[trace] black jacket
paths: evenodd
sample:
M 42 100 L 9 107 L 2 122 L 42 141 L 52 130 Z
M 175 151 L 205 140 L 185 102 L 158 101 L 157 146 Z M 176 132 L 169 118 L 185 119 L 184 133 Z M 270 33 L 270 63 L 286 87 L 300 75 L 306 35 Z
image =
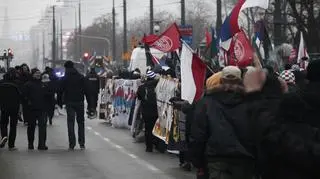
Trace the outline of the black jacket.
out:
M 44 111 L 46 106 L 45 96 L 47 92 L 48 88 L 40 81 L 42 80 L 33 80 L 26 83 L 23 90 L 23 94 L 27 102 L 28 107 L 29 106 L 31 110 L 40 111 Z
M 195 117 L 191 132 L 191 151 L 194 159 L 203 158 L 203 154 L 205 154 L 208 161 L 213 161 L 225 158 L 247 159 L 251 160 L 253 158 L 253 154 L 249 151 L 247 147 L 250 140 L 250 134 L 248 121 L 248 117 L 246 113 L 246 105 L 244 101 L 244 93 L 242 88 L 237 86 L 230 86 L 222 85 L 213 91 L 205 95 L 203 99 L 196 105 Z M 193 160 L 194 165 L 199 168 L 203 166 L 201 161 Z
M 20 86 L 18 81 L 5 80 L 1 80 L 0 83 L 0 105 L 1 109 L 18 109 L 22 101 L 22 95 L 21 86 Z
M 146 81 L 144 84 L 139 87 L 137 93 L 137 97 L 141 102 L 142 115 L 145 117 L 156 118 L 158 117 L 157 104 L 157 99 L 155 89 L 158 83 L 158 80 L 149 80 L 151 81 Z
M 294 178 L 300 179 L 304 178 L 313 179 L 320 178 L 320 173 L 318 167 L 320 163 L 320 122 L 319 120 L 320 112 L 319 108 L 320 104 L 320 83 L 312 83 L 307 85 L 305 90 L 286 94 L 283 98 L 281 102 L 277 117 L 277 121 L 268 130 L 262 143 L 262 147 L 269 160 L 269 165 L 266 173 L 267 179 L 276 178 Z
M 92 94 L 93 95 L 98 95 L 100 90 L 100 83 L 99 79 L 100 80 L 99 76 L 95 73 L 90 73 L 86 76 L 85 80 L 86 78 L 86 86 L 88 86 L 88 93 Z
M 66 71 L 65 75 L 61 80 L 61 84 L 60 88 L 62 95 L 63 99 L 66 104 L 70 103 L 83 104 L 84 102 L 84 97 L 86 94 L 87 89 L 85 84 L 85 80 L 84 76 L 79 73 L 76 69 L 72 68 L 73 69 L 66 69 Z

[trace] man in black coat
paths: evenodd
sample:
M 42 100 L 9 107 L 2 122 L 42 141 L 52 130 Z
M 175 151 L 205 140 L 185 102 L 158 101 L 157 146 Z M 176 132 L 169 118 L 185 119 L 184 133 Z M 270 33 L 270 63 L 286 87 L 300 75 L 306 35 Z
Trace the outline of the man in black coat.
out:
M 67 61 L 64 66 L 66 70 L 65 76 L 61 80 L 61 91 L 64 97 L 64 101 L 66 105 L 67 113 L 68 132 L 69 140 L 69 150 L 73 150 L 76 144 L 76 139 L 74 127 L 75 121 L 76 119 L 78 126 L 78 142 L 81 149 L 85 149 L 85 134 L 84 101 L 85 97 L 87 94 L 87 89 L 85 84 L 85 80 L 84 76 L 79 73 L 74 67 L 73 61 Z M 61 98 L 59 103 L 61 106 Z
M 3 148 L 8 140 L 8 125 L 10 121 L 9 145 L 9 150 L 15 150 L 15 143 L 17 126 L 19 109 L 21 102 L 22 97 L 21 94 L 21 90 L 19 84 L 17 80 L 16 71 L 15 69 L 11 69 L 4 75 L 4 79 L 0 82 L 0 96 L 1 118 L 0 124 L 1 132 L 1 136 L 2 138 L 0 143 L 0 147 Z
M 95 118 L 97 115 L 97 111 L 96 111 L 98 99 L 98 97 L 100 90 L 100 79 L 94 68 L 91 68 L 90 72 L 87 74 L 86 79 L 86 86 L 88 86 L 88 101 L 87 99 L 88 105 L 88 110 L 87 112 L 89 117 L 91 118 Z
M 45 107 L 46 103 L 45 98 L 47 88 L 45 88 L 45 87 L 41 80 L 41 73 L 38 69 L 33 69 L 33 71 L 32 75 L 33 79 L 25 84 L 23 92 L 23 94 L 26 100 L 30 110 L 30 118 L 28 122 L 28 128 L 27 132 L 28 136 L 28 149 L 33 151 L 34 147 L 34 141 L 35 129 L 38 123 L 39 136 L 38 134 L 39 139 L 38 144 L 38 150 L 48 150 L 48 147 L 46 145 L 47 130 L 46 132 L 47 125 L 47 121 L 45 117 Z
M 139 87 L 137 93 L 137 97 L 141 102 L 142 117 L 143 117 L 145 124 L 145 132 L 146 152 L 153 152 L 153 142 L 155 138 L 152 133 L 152 131 L 158 117 L 157 104 L 157 99 L 155 89 L 159 81 L 155 79 L 156 75 L 153 71 L 148 71 L 147 74 L 147 80 L 144 84 Z

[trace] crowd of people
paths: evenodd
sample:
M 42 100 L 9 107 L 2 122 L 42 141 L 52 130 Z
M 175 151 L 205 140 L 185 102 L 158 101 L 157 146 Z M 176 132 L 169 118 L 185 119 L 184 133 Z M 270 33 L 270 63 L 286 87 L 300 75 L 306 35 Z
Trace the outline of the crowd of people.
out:
M 85 149 L 85 132 L 84 119 L 85 119 L 84 104 L 85 96 L 88 103 L 88 116 L 96 115 L 97 99 L 98 94 L 97 87 L 99 83 L 98 75 L 92 69 L 86 78 L 74 68 L 73 62 L 67 61 L 64 66 L 65 68 L 65 77 L 59 78 L 55 75 L 54 70 L 48 67 L 42 73 L 38 68 L 31 69 L 25 64 L 8 69 L 0 83 L 0 96 L 1 118 L 0 122 L 1 134 L 0 148 L 6 147 L 7 142 L 10 151 L 16 150 L 15 142 L 17 131 L 17 126 L 18 120 L 23 120 L 24 124 L 27 125 L 28 147 L 29 150 L 34 150 L 35 127 L 38 126 L 38 150 L 49 150 L 46 144 L 47 122 L 52 126 L 55 108 L 56 104 L 61 108 L 65 105 L 67 113 L 67 118 L 69 142 L 69 149 L 72 150 L 76 147 L 76 140 L 74 128 L 76 120 L 78 125 L 78 142 L 81 149 Z M 8 136 L 8 126 L 10 123 L 10 131 Z
M 178 97 L 170 99 L 175 108 L 182 110 L 186 115 L 185 135 L 188 147 L 187 151 L 180 151 L 180 164 L 183 169 L 190 171 L 192 164 L 197 170 L 197 178 L 202 179 L 251 179 L 255 178 L 270 179 L 281 179 L 285 178 L 298 179 L 315 179 L 320 178 L 320 173 L 317 167 L 320 161 L 320 132 L 319 120 L 320 92 L 320 59 L 310 62 L 308 69 L 302 69 L 297 65 L 286 64 L 284 71 L 278 73 L 271 67 L 247 67 L 243 69 L 233 66 L 228 66 L 213 74 L 208 74 L 202 99 L 191 104 Z M 144 83 L 138 89 L 137 96 L 141 103 L 142 116 L 145 122 L 146 152 L 152 152 L 154 138 L 152 130 L 158 116 L 157 110 L 155 89 L 157 85 L 158 79 L 154 71 L 147 71 Z

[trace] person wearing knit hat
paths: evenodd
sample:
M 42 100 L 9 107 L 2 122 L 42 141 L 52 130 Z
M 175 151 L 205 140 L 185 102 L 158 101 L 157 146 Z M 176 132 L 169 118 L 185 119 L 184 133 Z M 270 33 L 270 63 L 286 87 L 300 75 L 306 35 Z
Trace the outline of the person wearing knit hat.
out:
M 286 70 L 284 71 L 280 74 L 280 78 L 284 80 L 287 84 L 295 84 L 295 76 L 291 70 Z
M 153 79 L 157 76 L 156 75 L 153 71 L 149 70 L 150 71 L 147 71 L 146 75 L 148 79 L 152 80 Z
M 228 66 L 224 68 L 223 67 L 222 74 L 222 79 L 231 80 L 241 80 L 241 71 L 238 67 L 234 66 Z

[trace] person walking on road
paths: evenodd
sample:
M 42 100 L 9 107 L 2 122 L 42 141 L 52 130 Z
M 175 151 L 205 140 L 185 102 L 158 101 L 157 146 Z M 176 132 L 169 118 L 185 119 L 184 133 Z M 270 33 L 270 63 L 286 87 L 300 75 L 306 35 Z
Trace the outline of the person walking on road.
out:
M 67 113 L 68 136 L 69 138 L 69 149 L 72 150 L 76 147 L 76 139 L 74 127 L 76 119 L 78 126 L 78 142 L 81 149 L 85 149 L 85 133 L 84 102 L 84 98 L 86 94 L 87 89 L 85 84 L 85 80 L 84 76 L 79 73 L 74 67 L 73 61 L 67 61 L 64 66 L 66 71 L 65 75 L 61 81 L 61 89 L 62 95 L 59 96 L 64 96 L 64 101 L 66 105 Z M 61 106 L 62 99 L 59 99 L 59 105 Z
M 90 89 L 88 89 L 88 101 L 87 99 L 88 105 L 88 109 L 87 111 L 89 118 L 93 118 L 97 117 L 97 113 L 96 109 L 97 107 L 98 97 L 100 90 L 100 81 L 98 74 L 96 73 L 94 68 L 91 68 L 90 72 L 87 74 L 86 79 L 86 86 L 90 87 Z
M 10 69 L 8 73 L 4 75 L 4 79 L 0 83 L 0 96 L 1 118 L 0 124 L 1 130 L 1 136 L 2 138 L 0 142 L 0 146 L 1 148 L 5 147 L 5 146 L 8 141 L 8 125 L 10 121 L 9 143 L 9 150 L 16 150 L 15 146 L 15 142 L 17 130 L 18 117 L 19 109 L 21 101 L 21 92 L 19 86 L 17 82 L 17 78 L 15 69 Z
M 45 88 L 45 87 L 41 80 L 41 72 L 36 69 L 32 69 L 33 73 L 32 74 L 33 80 L 29 82 L 25 85 L 24 90 L 23 92 L 27 102 L 28 102 L 28 106 L 30 106 L 30 118 L 28 122 L 28 127 L 27 131 L 28 137 L 28 149 L 33 151 L 34 147 L 34 138 L 36 125 L 38 124 L 39 136 L 38 146 L 38 150 L 48 150 L 48 146 L 47 148 L 46 143 L 47 130 L 46 132 L 47 125 L 47 121 L 45 117 L 45 97 L 47 88 Z

